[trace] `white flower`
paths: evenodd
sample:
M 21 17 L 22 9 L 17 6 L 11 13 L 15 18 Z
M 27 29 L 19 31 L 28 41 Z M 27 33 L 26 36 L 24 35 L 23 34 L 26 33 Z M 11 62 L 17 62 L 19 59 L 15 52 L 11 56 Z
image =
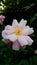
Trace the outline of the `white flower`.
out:
M 12 25 L 13 26 L 8 25 L 4 28 L 6 29 L 2 31 L 2 35 L 3 39 L 8 40 L 12 42 L 12 47 L 14 50 L 18 50 L 22 47 L 23 49 L 23 45 L 25 47 L 27 45 L 31 45 L 33 41 L 28 35 L 32 34 L 34 32 L 33 28 L 31 28 L 28 26 L 26 26 L 27 20 L 22 19 L 19 24 L 16 19 L 14 19 Z
M 5 6 L 6 7 L 1 0 L 0 5 L 0 10 L 4 10 Z

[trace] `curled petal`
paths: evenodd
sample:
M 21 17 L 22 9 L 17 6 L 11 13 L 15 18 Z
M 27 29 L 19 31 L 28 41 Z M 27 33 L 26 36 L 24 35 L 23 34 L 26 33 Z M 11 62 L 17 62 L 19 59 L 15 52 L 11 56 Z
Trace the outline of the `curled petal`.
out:
M 12 34 L 14 32 L 14 28 L 11 27 L 13 26 L 8 25 L 6 26 L 5 27 L 5 33 L 8 34 Z
M 7 35 L 12 34 L 12 31 L 8 30 L 5 30 L 5 32 Z
M 33 33 L 34 32 L 33 28 L 31 28 L 28 26 L 26 26 L 24 30 L 23 29 L 24 35 L 29 35 Z
M 2 36 L 4 39 L 8 39 L 8 36 L 5 32 L 5 30 L 2 31 Z
M 6 30 L 11 30 L 12 28 L 12 26 L 8 25 L 6 26 L 5 27 Z
M 33 41 L 29 36 L 25 36 L 25 38 L 27 41 L 29 46 L 32 45 Z

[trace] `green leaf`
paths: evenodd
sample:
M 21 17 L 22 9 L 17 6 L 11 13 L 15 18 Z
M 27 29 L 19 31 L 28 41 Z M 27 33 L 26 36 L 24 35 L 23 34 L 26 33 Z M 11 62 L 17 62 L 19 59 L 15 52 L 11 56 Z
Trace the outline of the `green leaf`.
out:
M 30 20 L 30 24 L 32 24 L 32 23 L 36 18 L 37 17 L 32 17 Z
M 37 13 L 35 13 L 32 18 L 32 14 L 29 19 L 31 25 L 33 21 L 34 22 L 37 17 Z

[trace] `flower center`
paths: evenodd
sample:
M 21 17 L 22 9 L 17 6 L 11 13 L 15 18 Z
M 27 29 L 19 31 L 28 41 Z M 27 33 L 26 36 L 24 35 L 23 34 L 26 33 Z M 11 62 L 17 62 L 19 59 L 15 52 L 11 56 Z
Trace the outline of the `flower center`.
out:
M 21 29 L 16 29 L 15 32 L 16 35 L 22 35 L 22 33 L 23 33 Z

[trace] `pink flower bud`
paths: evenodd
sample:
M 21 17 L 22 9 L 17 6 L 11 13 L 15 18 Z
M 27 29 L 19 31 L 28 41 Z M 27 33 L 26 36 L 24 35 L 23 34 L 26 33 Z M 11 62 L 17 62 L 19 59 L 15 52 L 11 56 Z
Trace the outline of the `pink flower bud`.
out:
M 37 54 L 37 49 L 33 52 L 36 54 Z
M 0 25 L 3 25 L 3 22 L 5 18 L 5 16 L 1 15 L 0 16 Z

